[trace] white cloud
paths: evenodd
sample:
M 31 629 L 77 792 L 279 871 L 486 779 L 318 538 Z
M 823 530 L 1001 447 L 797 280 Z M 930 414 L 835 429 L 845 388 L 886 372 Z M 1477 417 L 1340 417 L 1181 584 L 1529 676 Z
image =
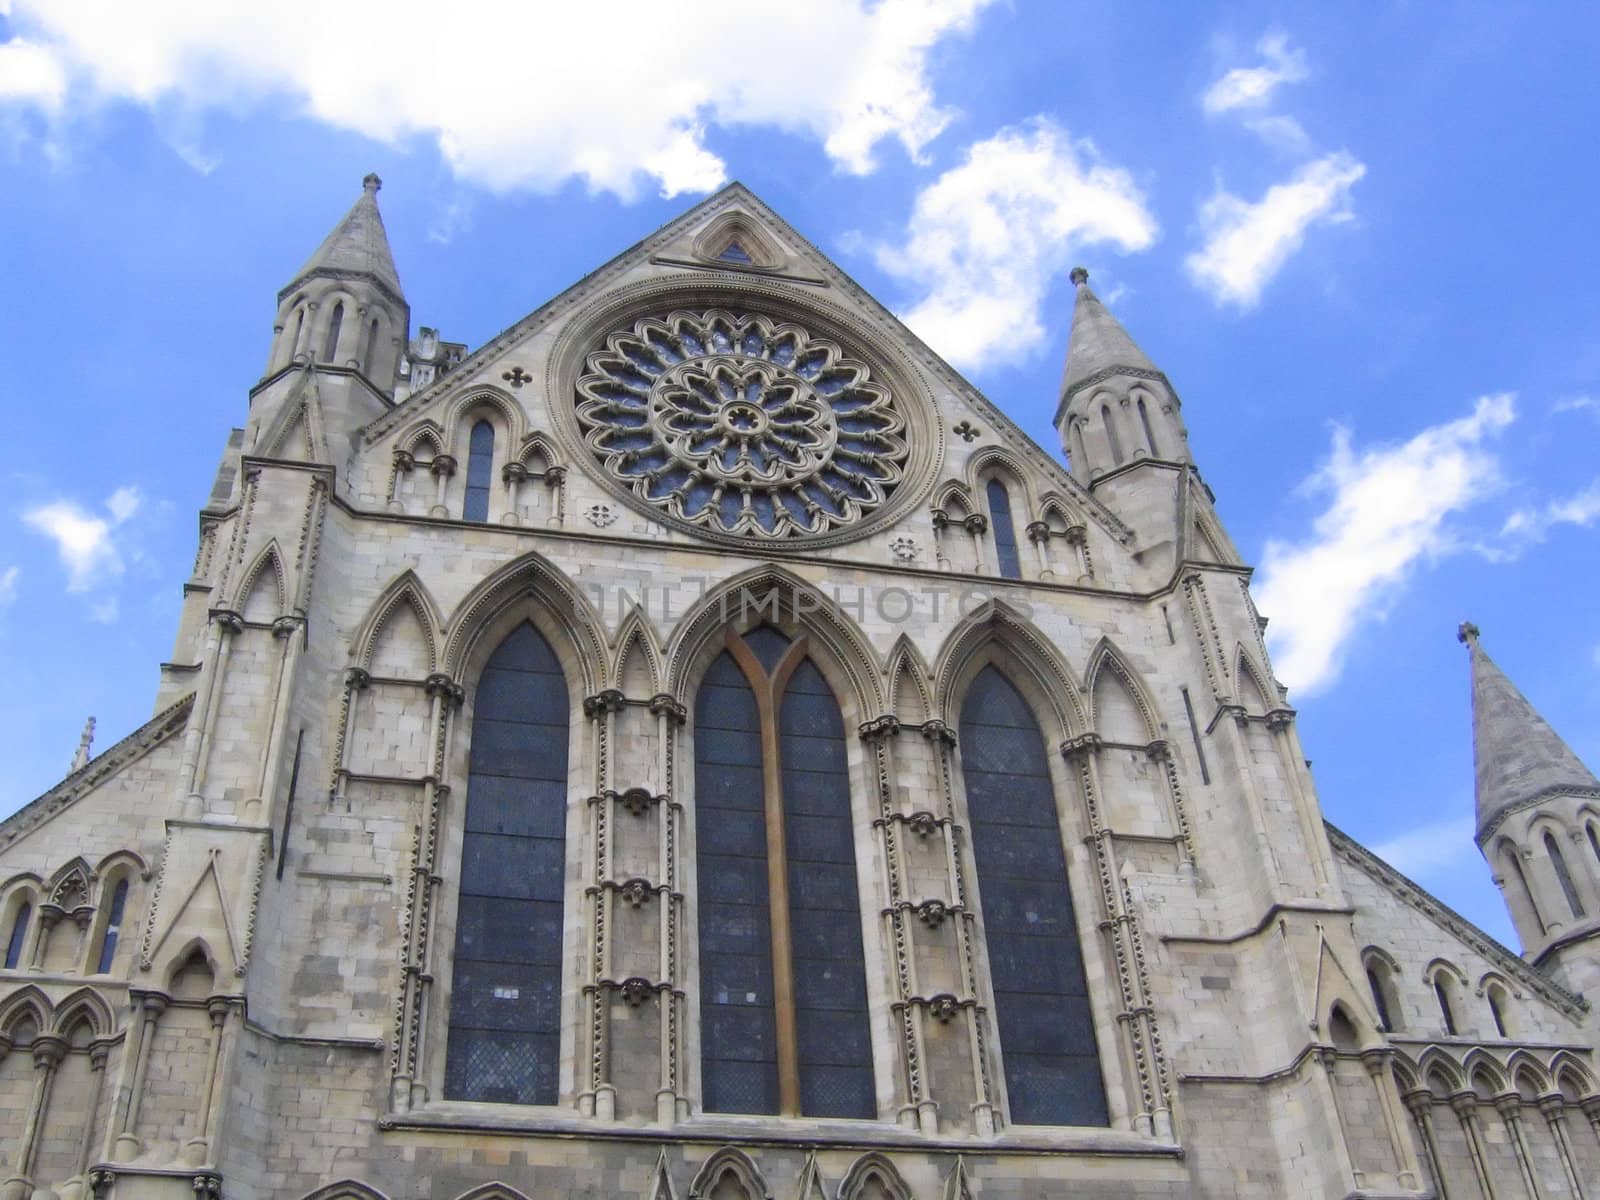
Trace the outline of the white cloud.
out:
M 1255 47 L 1264 61 L 1261 65 L 1250 67 L 1237 67 L 1229 71 L 1211 85 L 1204 94 L 1202 102 L 1206 113 L 1214 115 L 1239 109 L 1263 108 L 1282 84 L 1304 81 L 1310 73 L 1304 53 L 1289 46 L 1287 39 L 1281 32 L 1262 36 Z
M 1554 404 L 1551 411 L 1554 415 L 1569 412 L 1589 411 L 1600 414 L 1600 400 L 1586 394 L 1561 399 Z
M 1058 126 L 1041 118 L 1022 128 L 1008 128 L 970 147 L 963 162 L 943 173 L 917 196 L 902 244 L 880 246 L 876 254 L 880 267 L 919 289 L 922 295 L 902 317 L 943 356 L 963 366 L 980 366 L 996 355 L 1014 356 L 1033 348 L 1045 334 L 1038 313 L 1052 279 L 1066 272 L 1072 257 L 1088 246 L 1109 245 L 1125 254 L 1149 248 L 1159 229 L 1128 171 L 1106 164 L 1090 141 L 1073 139 Z
M 0 44 L 0 101 L 21 101 L 33 104 L 52 113 L 59 107 L 67 88 L 66 76 L 57 56 L 48 48 L 17 37 Z
M 1291 116 L 1276 114 L 1250 118 L 1245 121 L 1246 128 L 1279 153 L 1289 157 L 1297 157 L 1309 152 L 1310 138 L 1298 120 Z
M 53 539 L 60 559 L 68 574 L 68 591 L 78 593 L 88 592 L 122 574 L 124 567 L 122 555 L 112 535 L 116 528 L 122 525 L 139 510 L 142 500 L 136 488 L 122 486 L 104 502 L 108 516 L 99 516 L 66 499 L 27 509 L 22 518 L 27 525 Z
M 1373 852 L 1397 870 L 1414 880 L 1421 881 L 1462 865 L 1477 857 L 1475 841 L 1475 822 L 1472 816 L 1466 815 L 1426 824 L 1374 845 Z M 1470 805 L 1463 805 L 1462 811 L 1470 814 Z
M 0 608 L 8 607 L 16 598 L 21 571 L 20 567 L 12 565 L 0 573 Z
M 1342 151 L 1305 164 L 1287 181 L 1270 187 L 1260 201 L 1252 204 L 1221 190 L 1200 209 L 1200 221 L 1206 243 L 1184 261 L 1195 283 L 1213 290 L 1218 302 L 1230 301 L 1248 309 L 1258 301 L 1262 290 L 1295 251 L 1302 247 L 1307 229 L 1316 223 L 1335 223 L 1350 220 L 1349 199 L 1351 188 L 1366 174 L 1366 166 Z
M 1336 428 L 1330 458 L 1305 484 L 1310 491 L 1332 493 L 1307 538 L 1294 542 L 1270 541 L 1264 551 L 1256 595 L 1258 607 L 1272 618 L 1269 635 L 1277 672 L 1288 685 L 1311 693 L 1336 679 L 1342 647 L 1366 620 L 1380 613 L 1382 604 L 1417 561 L 1452 547 L 1445 521 L 1498 481 L 1498 462 L 1482 443 L 1515 420 L 1514 397 L 1504 394 L 1480 398 L 1471 415 L 1424 430 L 1402 444 L 1354 451 L 1349 430 Z
M 841 170 L 866 174 L 882 140 L 897 140 L 914 159 L 950 122 L 926 78 L 928 52 L 943 39 L 968 30 L 986 0 L 814 0 L 809 4 L 751 6 L 741 0 L 708 0 L 668 6 L 657 0 L 611 0 L 564 6 L 460 0 L 447 11 L 450 29 L 492 31 L 492 62 L 470 44 L 441 51 L 432 43 L 442 10 L 415 0 L 196 5 L 184 0 L 121 5 L 85 0 L 16 0 L 13 24 L 26 38 L 33 82 L 15 95 L 39 104 L 119 100 L 202 111 L 268 104 L 394 144 L 415 136 L 434 139 L 459 178 L 494 190 L 554 188 L 573 176 L 628 198 L 648 179 L 666 195 L 707 190 L 724 181 L 724 164 L 705 143 L 711 126 L 764 126 L 817 138 Z
M 1502 536 L 1525 542 L 1541 541 L 1552 527 L 1565 524 L 1587 527 L 1600 520 L 1600 477 L 1582 490 L 1568 497 L 1548 502 L 1541 507 L 1520 509 L 1512 513 L 1503 524 L 1501 531 Z

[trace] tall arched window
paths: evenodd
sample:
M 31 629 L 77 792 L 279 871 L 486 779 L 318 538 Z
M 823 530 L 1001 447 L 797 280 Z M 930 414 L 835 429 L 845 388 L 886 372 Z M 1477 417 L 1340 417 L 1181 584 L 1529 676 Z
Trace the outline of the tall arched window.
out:
M 1021 571 L 1019 555 L 1008 490 L 999 479 L 989 479 L 986 490 L 991 527 L 994 539 L 998 568 L 1002 577 L 1010 579 L 1021 579 Z
M 960 747 L 1001 1051 L 1013 1124 L 1106 1125 L 1108 1117 L 1094 1028 L 1044 740 L 1027 702 L 992 665 L 976 676 L 961 710 Z
M 375 366 L 380 327 L 378 319 L 374 318 L 370 324 L 362 372 L 371 378 Z
M 471 429 L 463 517 L 467 521 L 487 521 L 494 450 L 494 427 L 488 420 L 479 420 Z
M 1123 461 L 1123 453 L 1111 410 L 1108 405 L 1102 405 L 1101 414 L 1111 455 L 1113 466 L 1118 465 Z
M 31 912 L 31 903 L 24 902 L 17 910 L 7 947 L 4 965 L 7 970 L 18 967 L 26 939 Z
M 1552 833 L 1546 832 L 1543 839 L 1545 848 L 1573 918 L 1581 918 L 1585 916 L 1585 908 L 1578 893 L 1563 854 Z
M 119 939 L 126 905 L 129 885 L 128 880 L 124 878 L 118 882 L 113 892 L 97 965 L 97 973 L 104 974 L 110 971 Z
M 1547 931 L 1547 925 L 1522 867 L 1518 850 L 1509 843 L 1504 843 L 1501 853 L 1501 861 L 1510 868 L 1510 874 L 1515 880 L 1519 895 L 1525 902 L 1541 933 Z
M 1386 965 L 1376 960 L 1369 960 L 1366 969 L 1367 978 L 1379 1019 L 1379 1028 L 1386 1032 L 1394 1031 L 1389 1000 L 1388 973 Z
M 1597 862 L 1600 863 L 1600 836 L 1597 832 L 1595 823 L 1591 821 L 1587 823 L 1586 828 L 1587 837 L 1592 850 Z
M 472 723 L 444 1094 L 447 1098 L 522 1104 L 554 1104 L 558 1090 L 568 746 L 568 691 L 562 670 L 546 640 L 528 623 L 514 630 L 494 652 L 477 685 Z
M 1148 415 L 1145 398 L 1141 397 L 1137 399 L 1137 409 L 1146 441 L 1146 446 L 1151 456 L 1160 457 L 1152 426 Z
M 702 681 L 695 709 L 695 773 L 702 1078 L 705 1111 L 870 1118 L 876 1110 L 844 726 L 837 701 L 818 669 L 805 656 L 805 645 L 763 625 L 744 638 L 733 635 Z
M 1442 972 L 1437 972 L 1434 977 L 1433 985 L 1436 999 L 1439 1007 L 1445 1033 L 1452 1036 L 1458 1034 L 1456 1020 L 1449 994 L 1449 987 Z
M 338 302 L 335 306 L 331 315 L 323 356 L 323 361 L 327 363 L 335 363 L 344 311 L 343 302 Z
M 1486 995 L 1495 1028 L 1499 1037 L 1506 1038 L 1510 1036 L 1506 1019 L 1507 999 L 1503 989 L 1496 984 L 1490 983 L 1486 989 Z

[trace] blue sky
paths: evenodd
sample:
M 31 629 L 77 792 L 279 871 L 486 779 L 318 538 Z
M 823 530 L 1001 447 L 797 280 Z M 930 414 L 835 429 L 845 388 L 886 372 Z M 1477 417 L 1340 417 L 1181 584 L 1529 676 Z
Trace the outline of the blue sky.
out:
M 215 6 L 0 0 L 0 318 L 12 348 L 0 395 L 10 430 L 0 522 L 0 640 L 14 683 L 0 703 L 9 759 L 0 813 L 28 801 L 63 775 L 88 713 L 102 749 L 146 718 L 195 547 L 196 512 L 267 353 L 275 296 L 374 171 L 414 321 L 476 346 L 727 179 L 741 179 L 899 313 L 1047 448 L 1071 301 L 1067 270 L 1077 263 L 1182 395 L 1196 457 L 1247 560 L 1328 815 L 1501 938 L 1513 935 L 1472 843 L 1467 663 L 1453 630 L 1470 616 L 1489 651 L 1589 763 L 1600 768 L 1600 337 L 1597 122 L 1600 19 L 1582 5 L 1323 6 L 820 0 L 808 5 L 595 3 L 558 17 L 465 0 L 448 10 L 405 4 Z

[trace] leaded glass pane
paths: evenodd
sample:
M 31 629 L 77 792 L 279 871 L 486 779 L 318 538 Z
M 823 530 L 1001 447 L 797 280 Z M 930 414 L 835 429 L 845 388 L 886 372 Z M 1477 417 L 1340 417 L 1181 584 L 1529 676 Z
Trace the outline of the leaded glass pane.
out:
M 858 891 L 843 724 L 836 699 L 816 667 L 808 660 L 800 664 L 789 681 L 780 708 L 779 722 L 791 925 L 805 935 L 794 944 L 795 1001 L 802 1112 L 809 1116 L 870 1118 L 876 1115 Z M 790 804 L 791 785 L 805 802 Z
M 1012 1122 L 1016 1124 L 1105 1125 L 1108 1119 L 1092 1019 L 1054 798 L 1042 736 L 1025 700 L 992 666 L 975 679 L 963 706 L 960 742 L 993 991 Z
M 463 518 L 470 521 L 487 521 L 490 489 L 492 484 L 492 469 L 494 446 L 494 428 L 488 420 L 480 420 L 471 430 Z
M 999 569 L 1002 576 L 1011 579 L 1021 579 L 1021 569 L 1009 495 L 1004 485 L 997 479 L 991 479 L 986 487 L 990 513 L 990 525 L 993 532 Z
M 697 696 L 695 717 L 697 865 L 701 975 L 700 1008 L 704 1102 L 707 1112 L 777 1113 L 778 1082 L 760 721 L 754 695 L 731 655 L 722 653 L 708 671 Z
M 747 633 L 743 639 L 745 643 L 752 651 L 768 673 L 772 671 L 791 645 L 791 639 L 770 625 L 761 625 Z
M 476 692 L 467 789 L 445 1087 L 447 1098 L 525 1104 L 553 1104 L 557 1100 L 564 888 L 569 698 L 564 677 L 548 643 L 528 624 L 507 636 L 488 663 Z

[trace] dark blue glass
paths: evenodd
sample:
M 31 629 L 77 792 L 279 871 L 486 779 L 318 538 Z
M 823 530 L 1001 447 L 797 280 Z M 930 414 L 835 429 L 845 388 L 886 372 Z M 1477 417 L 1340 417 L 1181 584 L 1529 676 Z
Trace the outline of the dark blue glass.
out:
M 477 686 L 469 763 L 445 1087 L 446 1098 L 521 1104 L 555 1104 L 558 1086 L 567 779 L 569 697 L 563 673 L 546 640 L 526 623 L 510 634 L 494 652 Z
M 471 432 L 463 518 L 470 521 L 487 521 L 494 449 L 494 429 L 490 422 L 483 420 L 474 425 Z
M 701 970 L 700 1007 L 704 1108 L 710 1112 L 775 1114 L 778 1110 L 778 1079 L 760 719 L 755 697 L 738 665 L 726 651 L 710 667 L 697 694 L 695 715 L 697 872 L 699 896 L 698 928 Z
M 109 972 L 113 961 L 123 921 L 129 885 L 127 879 L 119 881 L 114 891 L 97 967 L 97 973 L 103 974 Z
M 988 667 L 974 680 L 962 708 L 960 744 L 1000 1042 L 1012 1123 L 1034 1125 L 1107 1125 L 1108 1116 L 1092 1018 L 1055 803 L 1042 736 L 1026 701 L 994 667 Z
M 17 911 L 5 957 L 5 969 L 13 969 L 18 967 L 26 938 L 28 925 L 31 914 L 31 905 L 25 902 Z
M 1005 579 L 1021 579 L 1021 568 L 1009 496 L 1006 487 L 997 479 L 991 479 L 987 486 L 987 496 L 990 513 L 990 523 L 994 539 L 1000 573 Z

